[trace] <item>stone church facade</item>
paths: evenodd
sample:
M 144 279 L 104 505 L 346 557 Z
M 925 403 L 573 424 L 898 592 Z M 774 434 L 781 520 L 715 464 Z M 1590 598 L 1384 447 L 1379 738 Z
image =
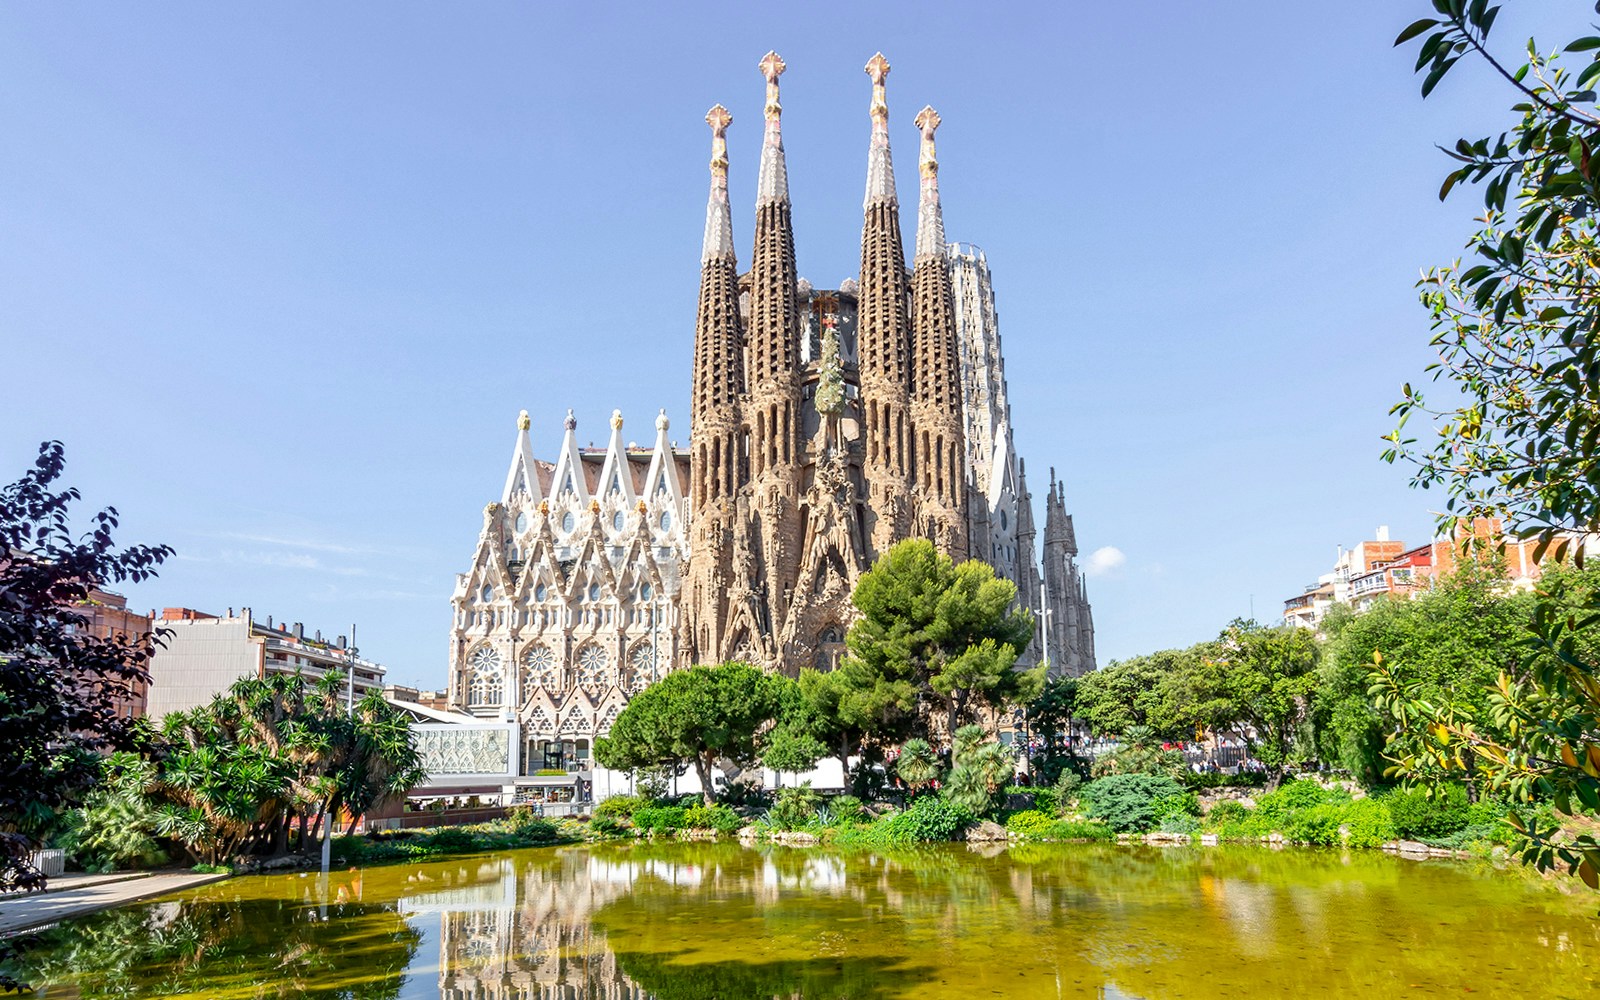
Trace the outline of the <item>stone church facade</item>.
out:
M 689 449 L 676 449 L 660 416 L 654 448 L 623 446 L 619 412 L 606 449 L 578 449 L 571 416 L 555 463 L 533 458 L 524 413 L 502 498 L 487 507 L 471 571 L 457 578 L 451 644 L 451 699 L 474 714 L 521 720 L 530 762 L 583 756 L 633 693 L 671 667 L 741 658 L 785 673 L 836 666 L 853 613 L 849 595 L 861 573 L 896 540 L 925 536 L 955 559 L 980 558 L 1014 583 L 1040 630 L 1023 662 L 1047 656 L 1055 673 L 1080 674 L 1094 668 L 1092 619 L 1063 488 L 1051 476 L 1041 572 L 1026 469 L 1016 453 L 990 272 L 982 250 L 945 241 L 935 141 L 940 116 L 929 106 L 914 117 L 919 136 L 917 229 L 908 268 L 888 133 L 887 62 L 880 53 L 866 65 L 872 86 L 860 277 L 822 290 L 798 276 L 782 129 L 781 58 L 771 52 L 760 63 L 766 90 L 751 264 L 741 272 L 734 245 L 726 135 L 733 118 L 720 104 L 711 110 L 712 158 L 694 342 Z

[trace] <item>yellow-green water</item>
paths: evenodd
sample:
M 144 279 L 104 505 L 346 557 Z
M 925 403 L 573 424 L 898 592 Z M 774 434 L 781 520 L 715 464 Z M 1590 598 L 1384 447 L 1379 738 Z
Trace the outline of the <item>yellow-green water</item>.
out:
M 975 850 L 959 845 L 889 852 L 842 852 L 688 843 L 606 845 L 533 850 L 316 876 L 284 875 L 241 878 L 61 925 L 40 938 L 29 962 L 34 985 L 46 997 L 283 997 L 547 1000 L 551 998 L 947 998 L 1486 997 L 1600 997 L 1600 894 L 1563 892 L 1528 878 L 1463 863 L 1402 861 L 1376 852 L 1046 845 Z

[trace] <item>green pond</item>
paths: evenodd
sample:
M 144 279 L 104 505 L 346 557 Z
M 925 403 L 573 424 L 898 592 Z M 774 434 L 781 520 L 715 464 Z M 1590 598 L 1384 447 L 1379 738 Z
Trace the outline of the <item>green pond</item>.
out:
M 586 998 L 869 998 L 1078 997 L 1117 998 L 1314 997 L 1600 997 L 1600 898 L 1472 863 L 1403 861 L 1377 852 L 1057 845 L 844 852 L 706 843 L 640 844 L 541 849 L 334 873 L 245 877 L 65 923 L 29 941 L 25 967 L 38 994 L 49 998 L 148 997 L 309 997 L 543 1000 Z

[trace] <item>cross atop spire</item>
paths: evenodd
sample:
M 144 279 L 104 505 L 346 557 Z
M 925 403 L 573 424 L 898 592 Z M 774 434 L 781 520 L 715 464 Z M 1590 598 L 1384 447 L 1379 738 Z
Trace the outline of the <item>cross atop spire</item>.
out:
M 788 202 L 787 174 L 781 135 L 781 108 L 778 80 L 787 67 L 784 61 L 775 51 L 770 51 L 760 60 L 759 67 L 766 81 L 765 128 L 762 152 L 758 175 L 758 204 L 773 201 Z
M 714 175 L 720 175 L 725 178 L 728 166 L 726 140 L 726 130 L 733 120 L 732 116 L 724 106 L 719 103 L 713 106 L 706 114 L 705 121 L 711 126 L 713 134 L 713 154 L 711 162 L 711 169 Z
M 705 120 L 712 127 L 711 188 L 708 204 L 703 244 L 702 263 L 720 255 L 732 258 L 733 250 L 731 227 L 731 212 L 728 196 L 728 167 L 726 131 L 732 120 L 732 116 L 723 105 L 717 104 L 708 111 Z
M 767 83 L 767 97 L 765 109 L 765 117 L 770 120 L 781 116 L 781 105 L 779 101 L 778 79 L 786 69 L 786 65 L 782 58 L 774 51 L 770 51 L 761 60 L 758 65 Z
M 941 118 L 931 106 L 925 106 L 913 120 L 921 132 L 919 172 L 921 180 L 915 257 L 919 259 L 931 255 L 944 255 L 945 238 L 937 180 L 938 166 L 935 144 L 935 132 L 941 123 Z
M 897 203 L 887 127 L 888 115 L 885 81 L 891 66 L 879 51 L 866 63 L 865 70 L 873 83 L 873 96 L 869 112 L 873 123 L 865 204 L 869 206 L 875 203 Z

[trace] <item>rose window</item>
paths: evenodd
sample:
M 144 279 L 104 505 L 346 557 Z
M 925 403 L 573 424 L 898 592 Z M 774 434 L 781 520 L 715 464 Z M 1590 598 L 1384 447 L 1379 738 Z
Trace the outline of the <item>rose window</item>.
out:
M 583 686 L 591 688 L 601 688 L 606 686 L 609 672 L 609 658 L 604 649 L 597 645 L 588 645 L 581 650 L 578 657 L 578 667 L 579 681 Z
M 525 653 L 523 658 L 525 682 L 529 689 L 542 688 L 554 692 L 559 692 L 563 686 L 561 672 L 550 649 L 544 646 L 534 646 Z
M 490 646 L 481 646 L 470 655 L 468 663 L 471 672 L 468 691 L 468 703 L 473 706 L 496 705 L 501 703 L 503 684 L 503 672 L 499 653 Z
M 630 656 L 630 664 L 632 679 L 631 690 L 636 693 L 655 681 L 656 677 L 653 651 L 649 643 L 641 643 L 632 650 Z

